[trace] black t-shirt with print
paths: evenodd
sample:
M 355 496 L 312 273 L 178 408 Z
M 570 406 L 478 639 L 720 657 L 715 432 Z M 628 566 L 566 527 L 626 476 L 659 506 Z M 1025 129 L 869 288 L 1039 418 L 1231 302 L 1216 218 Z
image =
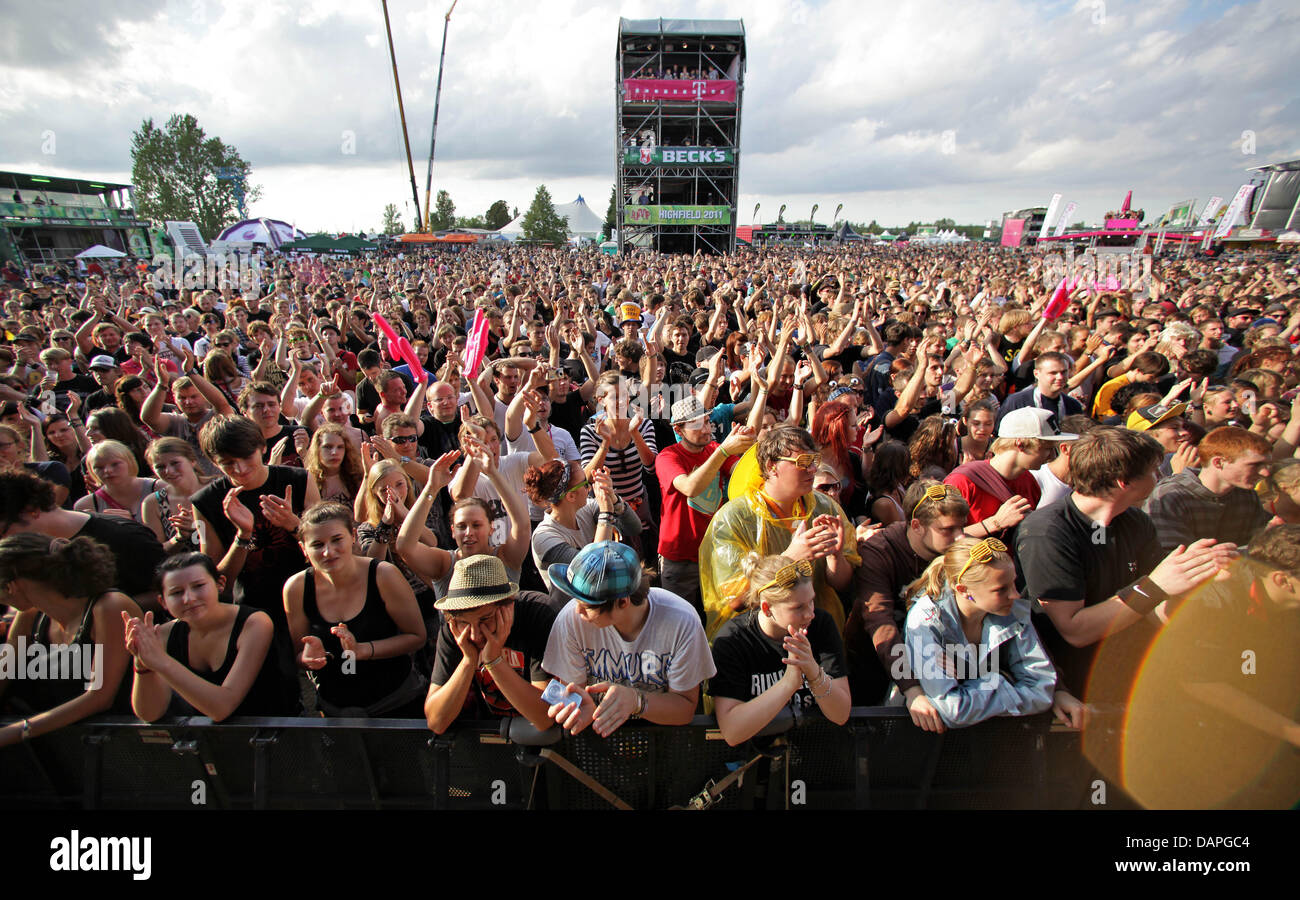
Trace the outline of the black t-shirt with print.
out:
M 514 605 L 514 618 L 511 630 L 504 644 L 505 661 L 525 680 L 531 682 L 544 682 L 550 679 L 541 666 L 556 613 L 547 605 L 545 596 L 531 591 L 521 590 Z M 478 669 L 473 677 L 473 684 L 460 715 L 470 720 L 519 715 L 496 685 L 489 671 Z M 438 632 L 436 654 L 430 684 L 446 685 L 464 657 L 452 634 L 450 624 L 444 623 Z
M 715 697 L 726 697 L 744 702 L 755 698 L 780 681 L 786 670 L 782 640 L 765 635 L 759 624 L 760 611 L 750 610 L 724 624 L 714 640 L 712 649 L 718 673 L 708 681 L 708 693 Z M 808 629 L 808 638 L 813 654 L 831 679 L 847 676 L 842 639 L 829 613 L 818 608 Z M 793 695 L 803 711 L 815 707 L 815 699 L 805 686 Z

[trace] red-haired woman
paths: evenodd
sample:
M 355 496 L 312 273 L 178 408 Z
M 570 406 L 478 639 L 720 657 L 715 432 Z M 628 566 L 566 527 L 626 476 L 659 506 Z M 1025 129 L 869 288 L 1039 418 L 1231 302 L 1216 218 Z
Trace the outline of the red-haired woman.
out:
M 853 409 L 848 404 L 835 400 L 820 406 L 813 418 L 811 432 L 816 445 L 823 455 L 823 462 L 832 468 L 840 480 L 841 487 L 838 495 L 842 508 L 853 522 L 867 515 L 866 471 L 864 467 L 862 451 L 855 447 L 859 429 Z

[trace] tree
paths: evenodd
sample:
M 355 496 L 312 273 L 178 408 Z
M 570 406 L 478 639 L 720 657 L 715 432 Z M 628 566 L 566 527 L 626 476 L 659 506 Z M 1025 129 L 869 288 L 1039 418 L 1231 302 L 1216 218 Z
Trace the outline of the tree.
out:
M 175 220 L 196 222 L 201 234 L 213 240 L 221 230 L 239 220 L 239 193 L 243 192 L 245 205 L 261 199 L 261 187 L 248 185 L 251 165 L 240 157 L 236 149 L 215 137 L 208 138 L 193 115 L 171 116 L 163 128 L 156 127 L 152 119 L 146 119 L 132 137 L 132 180 L 136 206 L 143 216 L 160 221 Z M 219 179 L 222 174 L 234 175 L 233 180 Z
M 602 241 L 611 240 L 613 236 L 616 225 L 615 219 L 616 215 L 617 183 L 611 187 L 611 195 L 607 211 L 603 225 Z
M 523 219 L 522 228 L 524 240 L 554 244 L 563 247 L 567 242 L 567 220 L 557 214 L 547 187 L 543 185 L 538 188 L 531 206 Z
M 498 230 L 508 224 L 513 218 L 510 214 L 506 201 L 502 200 L 497 200 L 488 209 L 484 217 L 485 223 L 485 227 L 492 230 Z
M 952 218 L 941 218 L 935 220 L 934 225 L 939 228 L 948 229 L 955 228 L 957 223 Z
M 480 216 L 473 216 L 471 217 L 456 217 L 455 222 L 455 227 L 462 228 L 483 229 L 487 228 L 484 217 Z
M 447 230 L 455 226 L 455 205 L 451 199 L 448 192 L 444 190 L 440 190 L 437 195 L 434 211 L 430 218 L 430 231 L 437 231 Z
M 383 222 L 381 230 L 383 234 L 398 234 L 403 233 L 405 229 L 400 217 L 400 211 L 397 205 L 391 203 L 385 206 L 383 213 Z

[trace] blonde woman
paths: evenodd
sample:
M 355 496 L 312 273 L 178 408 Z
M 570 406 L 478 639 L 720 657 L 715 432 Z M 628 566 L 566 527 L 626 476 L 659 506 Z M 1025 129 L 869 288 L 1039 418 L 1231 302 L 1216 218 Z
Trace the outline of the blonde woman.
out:
M 366 475 L 360 450 L 348 439 L 346 430 L 338 424 L 327 423 L 316 430 L 312 437 L 304 458 L 304 466 L 316 483 L 322 500 L 338 501 L 351 508 L 361 492 Z
M 106 440 L 92 446 L 86 458 L 87 467 L 99 488 L 77 501 L 73 507 L 77 511 L 121 516 L 143 524 L 143 502 L 149 494 L 159 488 L 159 483 L 154 479 L 138 477 L 139 469 L 134 454 L 125 444 L 114 440 Z
M 1083 725 L 1083 705 L 1065 691 L 1056 689 L 1057 674 L 1030 619 L 1030 606 L 1015 589 L 1016 569 L 1004 543 L 996 539 L 960 538 L 934 560 L 903 593 L 907 604 L 905 654 L 908 676 L 918 680 L 927 698 L 939 713 L 944 727 L 965 727 L 998 715 L 1031 715 L 1054 707 L 1059 718 L 1077 728 Z
M 708 684 L 722 736 L 733 747 L 756 735 L 789 705 L 806 711 L 816 705 L 827 719 L 842 726 L 848 719 L 851 705 L 843 643 L 831 614 L 814 606 L 813 563 L 778 555 L 764 556 L 752 551 L 743 558 L 741 567 L 750 586 L 745 595 L 745 612 L 723 624 L 712 645 L 717 673 Z
M 407 565 L 396 545 L 398 533 L 409 514 L 408 504 L 414 504 L 416 492 L 412 481 L 398 461 L 386 459 L 372 464 L 357 499 L 358 545 L 363 556 L 393 563 L 406 579 L 415 594 L 418 605 L 427 622 L 438 618 L 433 606 L 436 598 L 430 586 Z M 417 542 L 424 547 L 437 549 L 437 541 L 430 529 L 426 527 L 419 532 Z
M 198 541 L 194 531 L 193 509 L 189 498 L 212 479 L 200 470 L 194 448 L 184 439 L 173 437 L 163 437 L 151 442 L 146 452 L 149 462 L 163 484 L 145 497 L 142 507 L 142 522 L 153 530 L 167 553 L 198 550 Z

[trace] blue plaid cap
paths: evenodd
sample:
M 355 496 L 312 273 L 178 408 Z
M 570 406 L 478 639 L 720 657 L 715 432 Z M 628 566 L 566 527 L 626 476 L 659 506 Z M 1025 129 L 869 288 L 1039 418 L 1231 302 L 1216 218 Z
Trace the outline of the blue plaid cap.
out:
M 639 557 L 631 547 L 615 541 L 603 541 L 586 546 L 567 564 L 553 564 L 548 569 L 549 578 L 565 593 L 587 605 L 601 605 L 617 599 L 630 596 L 640 584 L 642 569 Z

